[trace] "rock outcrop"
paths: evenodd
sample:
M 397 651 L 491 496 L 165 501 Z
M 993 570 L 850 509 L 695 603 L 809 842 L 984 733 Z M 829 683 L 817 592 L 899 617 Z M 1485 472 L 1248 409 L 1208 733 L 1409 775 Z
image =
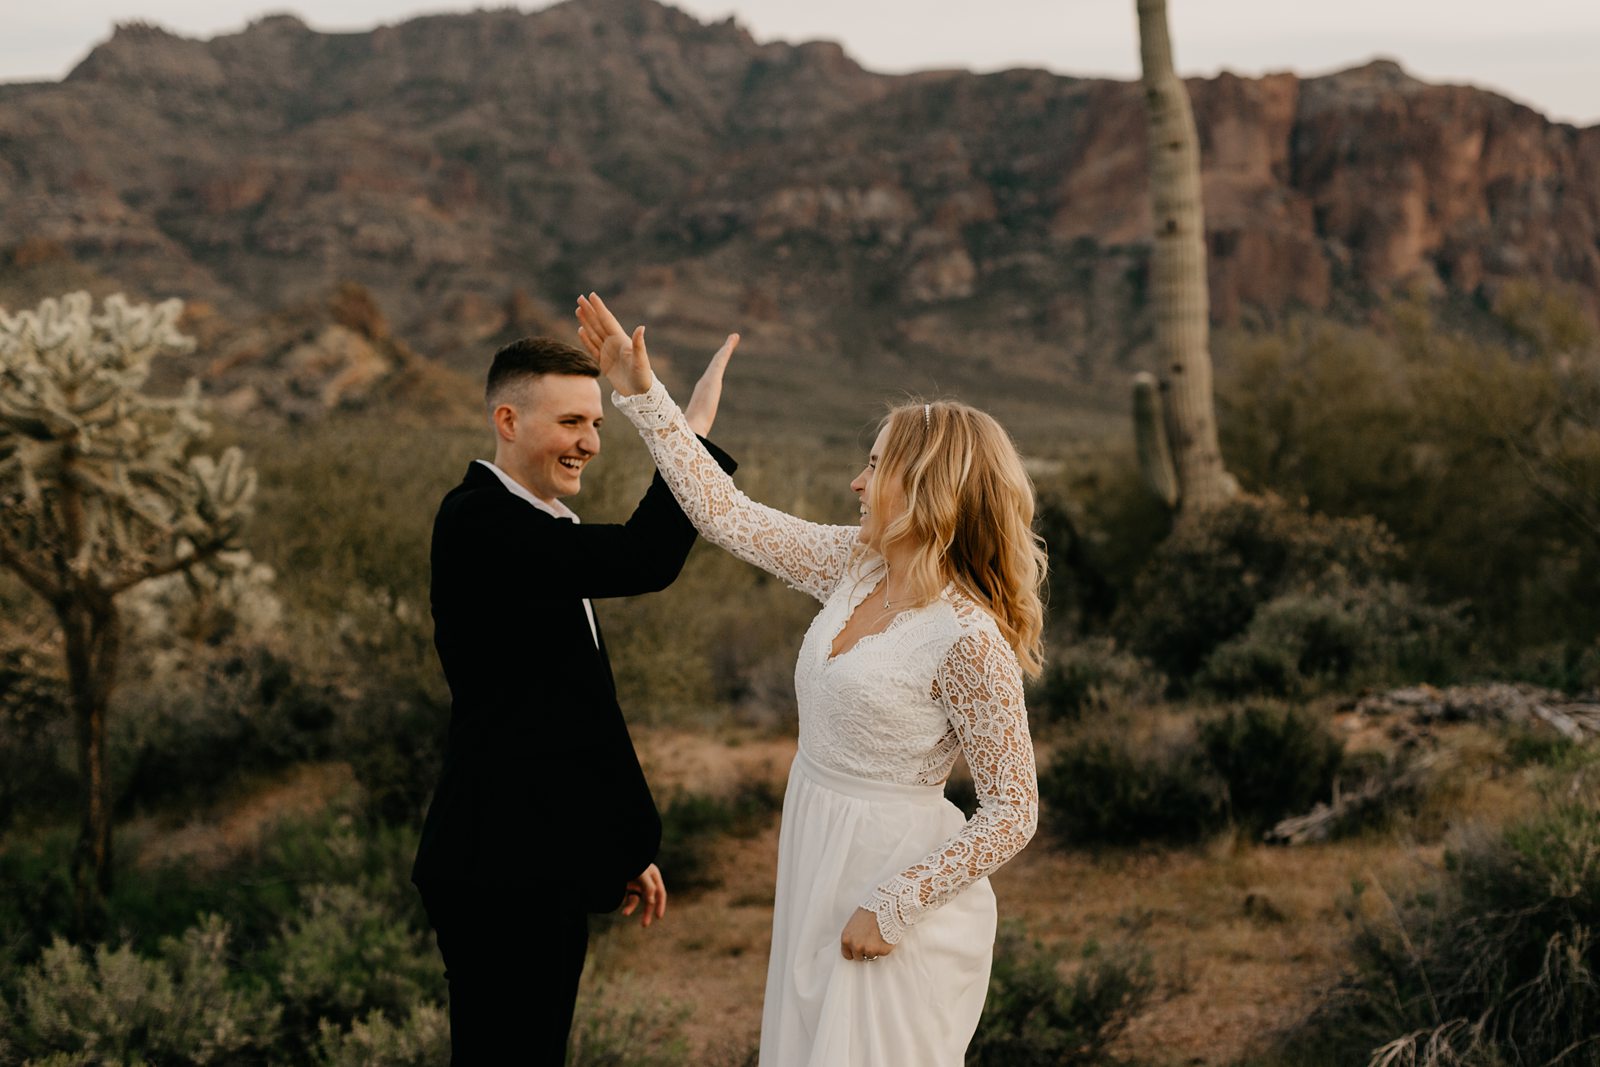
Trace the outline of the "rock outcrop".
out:
M 735 326 L 795 359 L 914 387 L 1004 376 L 1024 392 L 1043 384 L 1119 383 L 1145 341 L 1146 202 L 1143 118 L 1137 85 L 1036 72 L 872 74 L 831 44 L 759 44 L 731 20 L 707 25 L 653 0 L 571 0 L 547 9 L 427 17 L 362 33 L 321 34 L 284 15 L 208 41 L 186 40 L 149 25 L 123 25 L 61 83 L 0 86 L 0 264 L 0 291 L 44 249 L 136 291 L 203 300 L 230 321 L 245 322 L 358 280 L 422 353 L 475 369 L 490 346 L 524 328 L 565 328 L 570 295 L 590 287 L 638 297 L 663 336 L 698 345 Z M 1425 84 L 1382 61 L 1322 78 L 1222 76 L 1190 82 L 1202 143 L 1214 314 L 1221 323 L 1269 321 L 1298 309 L 1354 314 L 1394 288 L 1418 285 L 1470 305 L 1510 278 L 1568 287 L 1600 318 L 1600 127 L 1574 129 L 1484 90 Z M 380 370 L 340 333 L 313 341 L 344 377 L 312 376 L 342 397 Z

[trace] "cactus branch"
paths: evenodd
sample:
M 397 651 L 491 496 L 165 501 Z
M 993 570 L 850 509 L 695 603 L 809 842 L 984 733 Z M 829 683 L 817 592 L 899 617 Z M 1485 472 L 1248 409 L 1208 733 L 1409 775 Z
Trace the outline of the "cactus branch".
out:
M 1186 88 L 1175 72 L 1165 0 L 1137 0 L 1143 83 L 1146 104 L 1151 200 L 1154 220 L 1151 287 L 1158 366 L 1164 387 L 1170 448 L 1177 478 L 1178 505 L 1187 515 L 1219 505 L 1237 494 L 1237 485 L 1224 469 L 1217 437 L 1209 344 L 1209 309 L 1198 137 Z
M 83 831 L 72 863 L 80 928 L 86 927 L 111 885 L 111 843 L 105 724 L 123 640 L 115 598 L 140 583 L 201 566 L 226 570 L 231 564 L 226 553 L 249 511 L 256 480 L 236 448 L 216 460 L 190 455 L 194 445 L 209 433 L 194 382 L 177 397 L 153 398 L 141 392 L 154 357 L 193 349 L 193 342 L 177 331 L 181 301 L 142 306 L 115 294 L 96 312 L 87 293 L 74 293 L 13 314 L 0 310 L 0 497 L 6 504 L 0 536 L 0 563 L 50 604 L 61 626 L 84 791 Z

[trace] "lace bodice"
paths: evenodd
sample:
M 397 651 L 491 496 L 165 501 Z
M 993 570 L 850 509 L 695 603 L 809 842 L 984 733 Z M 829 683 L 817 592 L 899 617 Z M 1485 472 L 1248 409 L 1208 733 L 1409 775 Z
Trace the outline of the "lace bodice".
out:
M 641 431 L 661 474 L 704 537 L 823 602 L 803 642 L 795 673 L 802 750 L 815 762 L 850 775 L 902 784 L 937 785 L 947 778 L 958 753 L 964 753 L 977 789 L 979 810 L 956 835 L 915 864 L 874 888 L 862 905 L 875 913 L 885 940 L 895 944 L 918 918 L 1005 863 L 1029 841 L 1037 823 L 1037 778 L 1017 658 L 987 611 L 952 585 L 926 606 L 901 613 L 881 632 L 864 637 L 837 657 L 829 655 L 835 638 L 884 572 L 882 558 L 859 545 L 857 527 L 814 524 L 749 500 L 702 447 L 658 380 L 648 392 L 612 400 Z

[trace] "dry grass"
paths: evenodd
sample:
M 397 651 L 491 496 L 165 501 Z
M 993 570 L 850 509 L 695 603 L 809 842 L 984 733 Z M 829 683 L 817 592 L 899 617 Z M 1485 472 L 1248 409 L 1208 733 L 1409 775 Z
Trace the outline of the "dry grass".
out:
M 1161 987 L 1156 1003 L 1135 1021 L 1116 1051 L 1153 1065 L 1223 1065 L 1245 1058 L 1277 1029 L 1298 1019 L 1342 965 L 1355 882 L 1376 889 L 1359 895 L 1360 907 L 1375 907 L 1440 866 L 1445 829 L 1471 822 L 1500 822 L 1529 809 L 1534 794 L 1524 772 L 1506 772 L 1493 758 L 1499 739 L 1471 727 L 1457 727 L 1441 740 L 1452 752 L 1452 778 L 1406 830 L 1302 849 L 1269 848 L 1227 834 L 1187 849 L 1061 850 L 1042 838 L 993 878 L 1003 918 L 1021 919 L 1029 934 L 1072 955 L 1089 940 L 1106 945 L 1134 937 L 1151 953 Z M 627 920 L 597 920 L 583 996 L 624 977 L 629 994 L 688 1007 L 683 1031 L 697 1063 L 737 1063 L 758 1041 L 777 848 L 777 820 L 755 835 L 720 838 L 713 846 L 715 887 L 673 897 L 665 921 L 646 930 Z M 275 819 L 314 813 L 351 789 L 348 767 L 309 764 L 184 826 L 136 825 L 128 828 L 141 865 L 181 861 L 211 870 L 256 846 Z M 793 737 L 730 730 L 717 736 L 682 730 L 636 730 L 643 763 L 660 799 L 679 791 L 730 795 L 748 781 L 765 781 L 781 791 L 795 747 Z M 1353 747 L 1377 746 L 1381 737 L 1351 736 Z
M 1190 849 L 1058 850 L 1041 838 L 993 879 L 1003 918 L 1019 918 L 1032 936 L 1072 951 L 1091 940 L 1108 945 L 1135 936 L 1151 953 L 1163 989 L 1156 1004 L 1135 1021 L 1117 1051 L 1149 1064 L 1219 1065 L 1233 1063 L 1255 1051 L 1272 1032 L 1298 1019 L 1341 966 L 1356 882 L 1394 892 L 1438 869 L 1444 852 L 1440 837 L 1448 826 L 1510 818 L 1527 809 L 1534 795 L 1520 775 L 1491 773 L 1488 758 L 1499 742 L 1475 727 L 1462 726 L 1447 737 L 1457 770 L 1432 802 L 1449 810 L 1425 812 L 1414 824 L 1427 838 L 1387 834 L 1301 849 L 1268 847 L 1226 835 Z M 692 1007 L 685 1035 L 701 1054 L 755 1045 L 759 1028 L 777 837 L 776 826 L 751 839 L 725 839 L 716 846 L 721 887 L 674 900 L 664 925 L 645 930 L 618 924 L 596 939 L 585 990 L 601 976 L 629 972 L 638 991 Z M 715 739 L 680 731 L 640 737 L 645 764 L 659 791 L 675 786 L 714 793 L 761 775 L 781 784 L 795 746 L 792 738 Z M 1361 907 L 1381 906 L 1386 892 L 1361 894 Z M 1382 743 L 1376 736 L 1351 738 L 1357 748 Z
M 355 779 L 348 764 L 337 762 L 301 764 L 290 769 L 282 778 L 253 789 L 241 788 L 240 795 L 209 813 L 198 814 L 180 826 L 168 827 L 149 817 L 131 821 L 118 829 L 118 837 L 133 846 L 136 868 L 143 870 L 182 865 L 198 872 L 215 872 L 258 848 L 268 831 L 282 820 L 316 815 L 355 789 Z

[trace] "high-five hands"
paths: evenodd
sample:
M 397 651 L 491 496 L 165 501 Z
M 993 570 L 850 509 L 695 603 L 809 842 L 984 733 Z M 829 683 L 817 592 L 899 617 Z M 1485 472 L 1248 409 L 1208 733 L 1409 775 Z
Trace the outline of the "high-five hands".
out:
M 626 889 L 625 901 L 621 909 L 621 915 L 631 916 L 642 902 L 641 926 L 648 927 L 654 920 L 663 918 L 666 910 L 667 894 L 662 876 L 656 864 L 652 863 L 638 876 L 629 882 Z
M 644 340 L 645 326 L 637 326 L 630 336 L 596 293 L 579 296 L 576 314 L 580 324 L 578 332 L 580 340 L 600 364 L 602 371 L 619 394 L 628 396 L 647 391 L 654 381 Z M 740 338 L 738 334 L 731 334 L 713 356 L 695 387 L 684 413 L 690 428 L 701 437 L 709 435 L 719 407 L 724 374 Z

